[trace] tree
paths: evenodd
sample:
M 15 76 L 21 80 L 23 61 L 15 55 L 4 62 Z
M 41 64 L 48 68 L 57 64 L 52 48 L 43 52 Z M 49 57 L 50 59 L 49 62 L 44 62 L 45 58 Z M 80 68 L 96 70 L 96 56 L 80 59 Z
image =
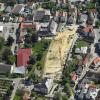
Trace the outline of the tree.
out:
M 67 95 L 60 93 L 62 92 L 57 92 L 55 95 L 54 100 L 68 100 L 68 99 Z
M 73 94 L 72 90 L 69 83 L 66 83 L 65 85 L 65 89 L 64 87 L 66 94 L 67 92 L 68 97 L 72 96 Z
M 24 43 L 25 48 L 29 48 L 33 46 L 32 45 L 36 43 L 38 40 L 38 36 L 35 30 L 34 32 L 33 30 L 29 28 L 27 31 L 29 33 L 25 35 L 25 45 Z
M 32 39 L 31 37 L 33 43 L 36 43 L 38 40 L 38 36 L 36 32 L 35 31 L 32 35 Z
M 0 37 L 0 50 L 3 48 L 5 41 L 3 37 Z
M 12 46 L 12 45 L 14 41 L 13 37 L 9 36 L 7 40 L 7 44 L 8 46 Z
M 37 61 L 40 61 L 42 57 L 42 55 L 43 54 L 39 53 L 37 55 Z
M 14 64 L 15 60 L 16 60 L 15 57 L 16 56 L 10 55 L 9 54 L 7 63 L 12 64 L 10 65 Z
M 33 56 L 30 56 L 29 64 L 35 64 L 37 57 L 35 55 L 31 55 Z
M 95 24 L 95 25 L 98 29 L 100 26 L 100 21 L 96 21 Z
M 5 47 L 7 48 L 4 48 L 2 55 L 2 60 L 3 60 L 8 64 L 13 64 L 14 60 L 15 62 L 15 57 L 14 57 L 10 48 L 9 47 Z

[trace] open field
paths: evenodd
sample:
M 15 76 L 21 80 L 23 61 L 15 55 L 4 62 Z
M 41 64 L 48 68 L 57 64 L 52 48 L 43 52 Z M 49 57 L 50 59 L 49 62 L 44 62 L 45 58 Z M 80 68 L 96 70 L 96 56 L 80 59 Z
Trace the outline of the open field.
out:
M 65 62 L 65 60 L 70 49 L 72 45 L 73 41 L 74 37 L 75 39 L 77 26 L 73 25 L 75 26 L 69 26 L 72 28 L 66 27 L 64 28 L 62 32 L 58 32 L 57 35 L 52 41 L 47 54 L 46 59 L 44 66 L 44 77 L 47 76 L 49 76 L 53 78 L 55 77 L 56 79 L 56 75 L 58 77 L 60 72 L 61 75 L 62 70 L 64 66 L 63 66 Z

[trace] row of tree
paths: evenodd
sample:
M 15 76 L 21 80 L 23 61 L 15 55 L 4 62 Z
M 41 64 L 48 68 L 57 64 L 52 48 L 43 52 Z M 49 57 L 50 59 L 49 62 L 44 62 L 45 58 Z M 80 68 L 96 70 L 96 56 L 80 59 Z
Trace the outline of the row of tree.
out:
M 0 62 L 4 62 L 8 64 L 13 64 L 15 61 L 15 57 L 12 52 L 10 47 L 14 41 L 14 39 L 13 38 L 9 36 L 6 42 L 5 41 L 3 37 L 0 37 Z

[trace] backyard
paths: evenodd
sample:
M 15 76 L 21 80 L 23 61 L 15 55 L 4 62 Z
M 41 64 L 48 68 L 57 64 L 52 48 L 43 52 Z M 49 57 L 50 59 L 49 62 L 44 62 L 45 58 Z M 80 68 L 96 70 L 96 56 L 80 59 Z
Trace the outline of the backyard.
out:
M 50 44 L 50 41 L 52 40 L 48 40 L 42 39 L 42 40 L 35 43 L 32 47 L 32 56 L 30 58 L 29 65 L 30 63 L 28 70 L 29 71 L 28 76 L 31 77 L 33 77 L 31 78 L 35 81 L 34 82 L 38 80 L 38 79 L 42 79 L 39 77 L 41 77 L 43 68 L 44 67 L 44 63 L 45 57 L 47 53 L 48 48 Z
M 3 100 L 5 94 L 7 94 L 8 98 L 10 96 L 13 89 L 12 82 L 13 81 L 0 79 L 0 100 Z
M 90 44 L 89 43 L 83 40 L 78 40 L 76 44 L 76 48 L 86 47 Z

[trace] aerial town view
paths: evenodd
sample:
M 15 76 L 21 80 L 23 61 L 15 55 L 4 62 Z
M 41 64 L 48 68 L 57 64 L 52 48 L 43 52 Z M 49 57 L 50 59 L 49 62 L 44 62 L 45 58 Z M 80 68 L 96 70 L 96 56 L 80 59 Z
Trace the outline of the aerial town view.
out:
M 0 100 L 100 100 L 100 0 L 0 0 Z

